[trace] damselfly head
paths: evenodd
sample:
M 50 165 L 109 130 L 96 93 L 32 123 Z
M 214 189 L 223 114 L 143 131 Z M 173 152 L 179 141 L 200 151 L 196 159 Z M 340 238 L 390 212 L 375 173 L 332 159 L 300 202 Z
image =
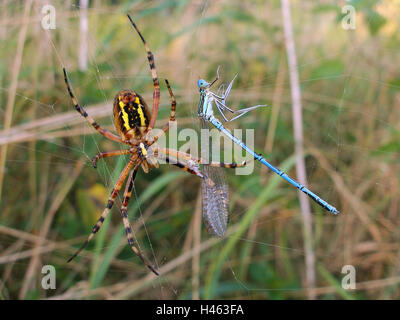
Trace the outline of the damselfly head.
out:
M 209 83 L 203 79 L 199 79 L 201 80 L 198 80 L 197 84 L 199 88 L 199 89 L 203 89 L 208 87 L 211 84 Z

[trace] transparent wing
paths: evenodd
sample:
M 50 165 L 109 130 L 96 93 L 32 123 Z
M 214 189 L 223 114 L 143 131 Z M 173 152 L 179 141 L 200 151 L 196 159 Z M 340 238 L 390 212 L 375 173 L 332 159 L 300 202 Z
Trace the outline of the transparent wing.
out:
M 219 168 L 203 165 L 203 173 L 207 178 L 202 181 L 202 215 L 207 229 L 209 233 L 220 237 L 224 237 L 229 221 L 229 210 L 228 189 L 227 185 L 223 182 L 223 171 Z
M 210 234 L 220 237 L 224 237 L 229 221 L 229 192 L 227 184 L 225 182 L 225 176 L 223 168 L 213 167 L 206 165 L 202 165 L 202 172 L 205 177 L 202 183 L 202 216 L 207 229 Z M 201 128 L 207 128 L 207 123 L 202 119 L 201 124 Z

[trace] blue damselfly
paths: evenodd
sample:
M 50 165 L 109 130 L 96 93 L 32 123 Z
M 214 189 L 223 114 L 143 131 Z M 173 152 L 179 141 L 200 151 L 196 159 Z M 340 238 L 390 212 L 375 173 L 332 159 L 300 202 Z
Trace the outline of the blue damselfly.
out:
M 225 121 L 231 121 L 242 116 L 248 112 L 265 105 L 259 105 L 239 110 L 234 110 L 226 106 L 226 100 L 231 90 L 234 81 L 236 77 L 231 81 L 226 90 L 222 95 L 217 95 L 210 90 L 213 85 L 219 78 L 219 73 L 217 69 L 217 76 L 215 80 L 210 83 L 201 78 L 197 83 L 200 93 L 200 99 L 198 107 L 198 116 L 202 121 L 210 123 L 214 126 L 221 132 L 242 148 L 253 156 L 257 160 L 266 166 L 281 177 L 307 195 L 322 207 L 330 212 L 337 215 L 339 212 L 336 208 L 331 205 L 301 184 L 293 179 L 285 173 L 272 165 L 260 154 L 257 153 L 250 148 L 239 139 L 237 138 L 227 129 L 223 125 L 214 115 L 213 110 L 213 104 L 215 104 L 218 110 L 223 117 Z M 228 120 L 224 114 L 226 110 L 236 115 L 232 119 Z

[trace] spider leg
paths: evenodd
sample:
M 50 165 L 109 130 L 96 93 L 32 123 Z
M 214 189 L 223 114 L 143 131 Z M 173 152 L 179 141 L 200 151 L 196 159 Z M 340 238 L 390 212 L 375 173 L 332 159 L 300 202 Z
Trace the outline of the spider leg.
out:
M 194 161 L 199 164 L 205 164 L 214 167 L 233 168 L 242 167 L 246 165 L 246 160 L 241 163 L 235 163 L 213 162 L 208 162 L 205 160 L 201 158 L 197 158 L 187 153 L 167 148 L 158 148 L 158 151 L 164 154 L 169 155 L 177 159 L 177 160 L 182 159 L 186 160 L 187 161 Z
M 195 175 L 201 178 L 210 190 L 213 190 L 213 192 L 218 193 L 221 199 L 225 199 L 224 190 L 218 187 L 216 183 L 203 172 L 200 172 L 198 167 L 197 166 L 193 166 L 185 165 L 185 164 L 178 161 L 178 162 L 172 164 L 178 167 L 180 169 Z M 165 159 L 167 163 L 170 163 L 169 157 L 166 157 Z
M 179 161 L 180 160 L 173 160 L 172 162 L 168 156 L 165 156 L 163 159 L 169 164 L 175 165 L 176 166 L 180 169 L 197 176 L 203 179 L 204 177 L 204 175 L 202 174 L 197 166 L 190 166 L 184 163 Z
M 169 130 L 170 124 L 171 122 L 175 122 L 176 120 L 175 116 L 176 112 L 176 100 L 172 90 L 167 79 L 165 79 L 166 84 L 170 95 L 171 101 L 171 109 L 169 123 L 166 125 L 165 125 L 163 129 L 164 133 Z
M 154 274 L 159 275 L 155 268 L 148 263 L 141 253 L 138 248 L 135 247 L 132 234 L 132 229 L 129 222 L 127 213 L 127 209 L 128 205 L 131 195 L 137 171 L 136 167 L 131 173 L 125 188 L 123 200 L 121 208 L 121 213 L 125 230 L 126 235 L 129 245 L 133 251 L 142 261 Z
M 66 69 L 64 68 L 63 67 L 64 78 L 67 88 L 73 104 L 74 104 L 76 110 L 85 118 L 87 122 L 91 125 L 101 134 L 110 140 L 122 143 L 129 144 L 121 139 L 121 138 L 109 131 L 100 127 L 100 126 L 93 118 L 88 115 L 84 108 L 80 106 L 72 91 L 67 75 Z
M 94 158 L 93 156 L 92 163 L 94 168 L 97 168 L 97 161 L 100 159 L 104 158 L 117 156 L 124 155 L 132 153 L 132 149 L 123 149 L 125 150 L 121 150 L 106 152 L 97 154 Z
M 200 172 L 197 167 L 193 166 L 189 166 L 181 162 L 177 161 L 176 163 L 171 163 L 176 166 L 180 169 L 189 173 L 197 176 L 206 182 L 209 187 L 211 188 L 215 188 L 216 184 L 206 175 L 205 174 Z M 167 163 L 170 163 L 169 157 L 166 157 L 165 159 Z
M 97 222 L 93 228 L 91 233 L 88 238 L 76 252 L 67 262 L 69 262 L 73 260 L 87 245 L 98 231 L 109 213 L 114 203 L 114 201 L 118 194 L 130 170 L 134 164 L 135 159 L 131 158 L 121 173 L 116 183 L 115 184 L 107 203 L 106 207 Z M 136 164 L 136 168 L 137 166 L 140 164 Z
M 171 98 L 171 109 L 169 122 L 162 128 L 162 132 L 161 132 L 153 138 L 153 141 L 148 145 L 152 145 L 154 143 L 163 135 L 168 131 L 171 125 L 171 122 L 175 122 L 176 120 L 175 116 L 176 112 L 176 100 L 171 88 L 167 79 L 165 79 L 166 84 Z
M 147 44 L 144 38 L 139 30 L 136 25 L 131 18 L 129 14 L 127 14 L 128 17 L 131 23 L 139 35 L 144 45 L 145 49 L 147 53 L 147 57 L 149 62 L 150 68 L 152 75 L 154 88 L 153 97 L 153 108 L 149 125 L 149 128 L 154 128 L 155 122 L 156 122 L 159 105 L 160 95 L 160 87 L 156 69 L 154 61 L 154 57 Z
M 167 79 L 165 79 L 166 84 L 170 95 L 171 101 L 171 109 L 170 118 L 170 122 L 172 122 L 176 121 L 175 117 L 176 105 L 176 100 L 172 90 Z

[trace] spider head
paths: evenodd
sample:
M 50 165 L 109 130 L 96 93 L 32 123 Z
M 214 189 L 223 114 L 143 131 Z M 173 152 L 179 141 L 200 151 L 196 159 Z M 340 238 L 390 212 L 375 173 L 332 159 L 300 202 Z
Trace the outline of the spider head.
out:
M 207 88 L 207 87 L 211 84 L 209 83 L 203 79 L 199 79 L 201 80 L 198 80 L 197 84 L 200 90 L 203 89 Z
M 138 97 L 134 91 L 130 90 L 122 90 L 117 94 L 118 100 L 118 101 L 123 103 L 124 105 L 128 105 L 133 102 L 138 101 L 139 98 Z

